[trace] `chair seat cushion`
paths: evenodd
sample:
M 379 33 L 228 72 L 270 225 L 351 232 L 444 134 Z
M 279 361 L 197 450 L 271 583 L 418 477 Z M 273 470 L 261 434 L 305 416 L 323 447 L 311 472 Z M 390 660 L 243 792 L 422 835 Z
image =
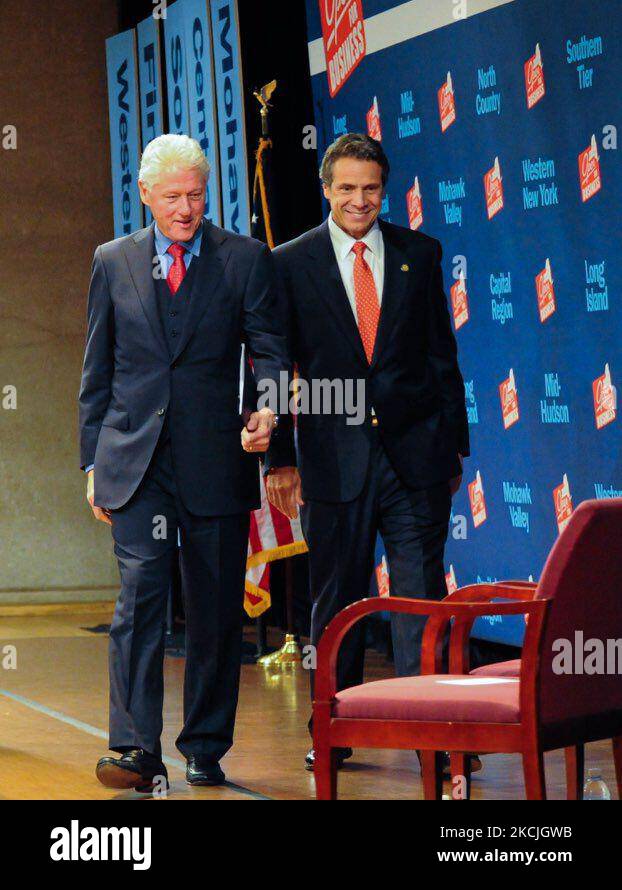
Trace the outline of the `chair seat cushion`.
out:
M 506 661 L 487 665 L 478 668 L 471 671 L 471 676 L 501 677 L 499 678 L 520 677 L 521 663 L 520 659 Z
M 427 675 L 374 681 L 337 692 L 333 713 L 334 717 L 359 719 L 515 723 L 520 721 L 519 698 L 519 680 L 515 678 L 476 677 L 457 675 Z

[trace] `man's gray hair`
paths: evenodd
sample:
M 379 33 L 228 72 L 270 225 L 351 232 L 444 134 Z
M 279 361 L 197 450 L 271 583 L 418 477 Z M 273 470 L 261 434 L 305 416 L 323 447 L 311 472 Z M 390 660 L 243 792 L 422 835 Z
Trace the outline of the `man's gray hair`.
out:
M 159 180 L 163 174 L 184 170 L 196 169 L 207 179 L 210 168 L 208 161 L 199 144 L 196 140 L 185 135 L 173 134 L 163 134 L 150 141 L 143 152 L 140 166 L 139 179 L 147 189 L 151 189 Z
M 388 180 L 390 169 L 389 161 L 379 141 L 365 134 L 355 133 L 348 133 L 341 136 L 328 147 L 323 158 L 320 170 L 320 179 L 325 185 L 330 186 L 333 180 L 333 170 L 335 162 L 341 158 L 348 157 L 368 161 L 373 161 L 379 164 L 382 170 L 382 183 L 384 188 Z

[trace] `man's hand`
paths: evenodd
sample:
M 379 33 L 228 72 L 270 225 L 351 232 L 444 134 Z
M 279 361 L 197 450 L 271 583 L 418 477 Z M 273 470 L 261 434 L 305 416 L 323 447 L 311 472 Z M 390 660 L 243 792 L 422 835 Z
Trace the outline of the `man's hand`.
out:
M 241 434 L 241 441 L 243 449 L 248 452 L 265 452 L 268 448 L 270 443 L 271 433 L 275 426 L 275 415 L 270 409 L 266 407 L 257 412 L 253 412 L 250 416 Z
M 87 499 L 92 509 L 95 518 L 108 524 L 112 525 L 110 510 L 103 508 L 94 505 L 94 471 L 92 468 L 87 475 Z
M 462 481 L 462 473 L 457 476 L 450 479 L 450 493 L 452 497 L 455 495 L 460 488 Z M 459 453 L 460 464 L 461 462 L 461 467 L 463 467 L 463 456 Z
M 267 496 L 271 504 L 291 519 L 296 519 L 298 508 L 304 504 L 301 492 L 301 481 L 299 473 L 296 467 L 282 467 L 272 471 L 265 479 Z

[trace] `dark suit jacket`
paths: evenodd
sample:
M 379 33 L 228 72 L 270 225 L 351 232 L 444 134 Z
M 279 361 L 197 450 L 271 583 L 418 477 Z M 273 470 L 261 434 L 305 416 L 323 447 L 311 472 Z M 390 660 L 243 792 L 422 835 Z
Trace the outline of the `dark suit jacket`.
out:
M 305 380 L 363 378 L 366 382 L 366 421 L 362 426 L 348 425 L 345 416 L 302 414 L 298 417 L 297 454 L 305 498 L 342 503 L 354 499 L 362 489 L 369 460 L 371 408 L 376 412 L 384 445 L 402 482 L 413 489 L 423 489 L 446 481 L 460 473 L 459 454 L 469 455 L 469 439 L 463 380 L 458 366 L 456 341 L 452 332 L 442 278 L 440 242 L 421 233 L 380 221 L 385 247 L 385 278 L 378 332 L 372 362 L 368 365 L 354 316 L 339 271 L 327 223 L 276 249 L 273 254 L 288 306 L 290 357 Z M 288 465 L 291 452 L 292 428 L 283 423 L 268 452 L 266 468 Z
M 95 504 L 115 509 L 126 503 L 140 484 L 153 452 L 167 415 L 174 463 L 180 494 L 187 509 L 199 515 L 224 515 L 256 509 L 260 504 L 257 455 L 245 453 L 240 444 L 239 375 L 241 344 L 245 342 L 257 377 L 278 380 L 280 372 L 287 369 L 284 305 L 275 281 L 273 262 L 269 249 L 258 241 L 226 231 L 204 220 L 201 253 L 191 261 L 197 265 L 182 330 L 174 354 L 170 355 L 157 306 L 153 275 L 155 246 L 152 226 L 96 248 L 88 302 L 88 332 L 79 399 L 81 466 L 95 465 Z

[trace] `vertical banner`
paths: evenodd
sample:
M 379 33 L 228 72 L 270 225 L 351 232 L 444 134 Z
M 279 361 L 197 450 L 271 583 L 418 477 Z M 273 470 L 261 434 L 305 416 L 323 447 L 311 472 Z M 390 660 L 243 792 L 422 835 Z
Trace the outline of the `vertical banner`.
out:
M 228 229 L 246 235 L 250 234 L 249 189 L 245 131 L 242 73 L 239 40 L 237 0 L 211 0 L 211 14 L 220 150 L 220 163 L 223 216 L 223 226 Z
M 114 227 L 115 238 L 124 235 L 143 227 L 143 212 L 136 181 L 138 175 L 140 134 L 135 31 L 129 30 L 106 40 L 107 81 L 108 87 Z
M 188 95 L 185 45 L 186 37 L 184 19 L 184 3 L 180 0 L 168 7 L 164 25 L 165 51 L 168 105 L 168 132 L 178 134 L 189 134 Z
M 188 100 L 189 114 L 189 134 L 199 142 L 210 165 L 211 172 L 207 184 L 205 217 L 218 225 L 221 223 L 219 161 L 218 152 L 218 138 L 209 7 L 209 0 L 184 0 L 185 40 Z
M 139 86 L 140 90 L 140 106 L 142 145 L 142 151 L 148 143 L 163 132 L 162 84 L 160 62 L 160 40 L 158 23 L 152 15 L 137 25 Z M 145 219 L 147 224 L 151 223 L 152 217 L 149 208 L 145 206 Z

